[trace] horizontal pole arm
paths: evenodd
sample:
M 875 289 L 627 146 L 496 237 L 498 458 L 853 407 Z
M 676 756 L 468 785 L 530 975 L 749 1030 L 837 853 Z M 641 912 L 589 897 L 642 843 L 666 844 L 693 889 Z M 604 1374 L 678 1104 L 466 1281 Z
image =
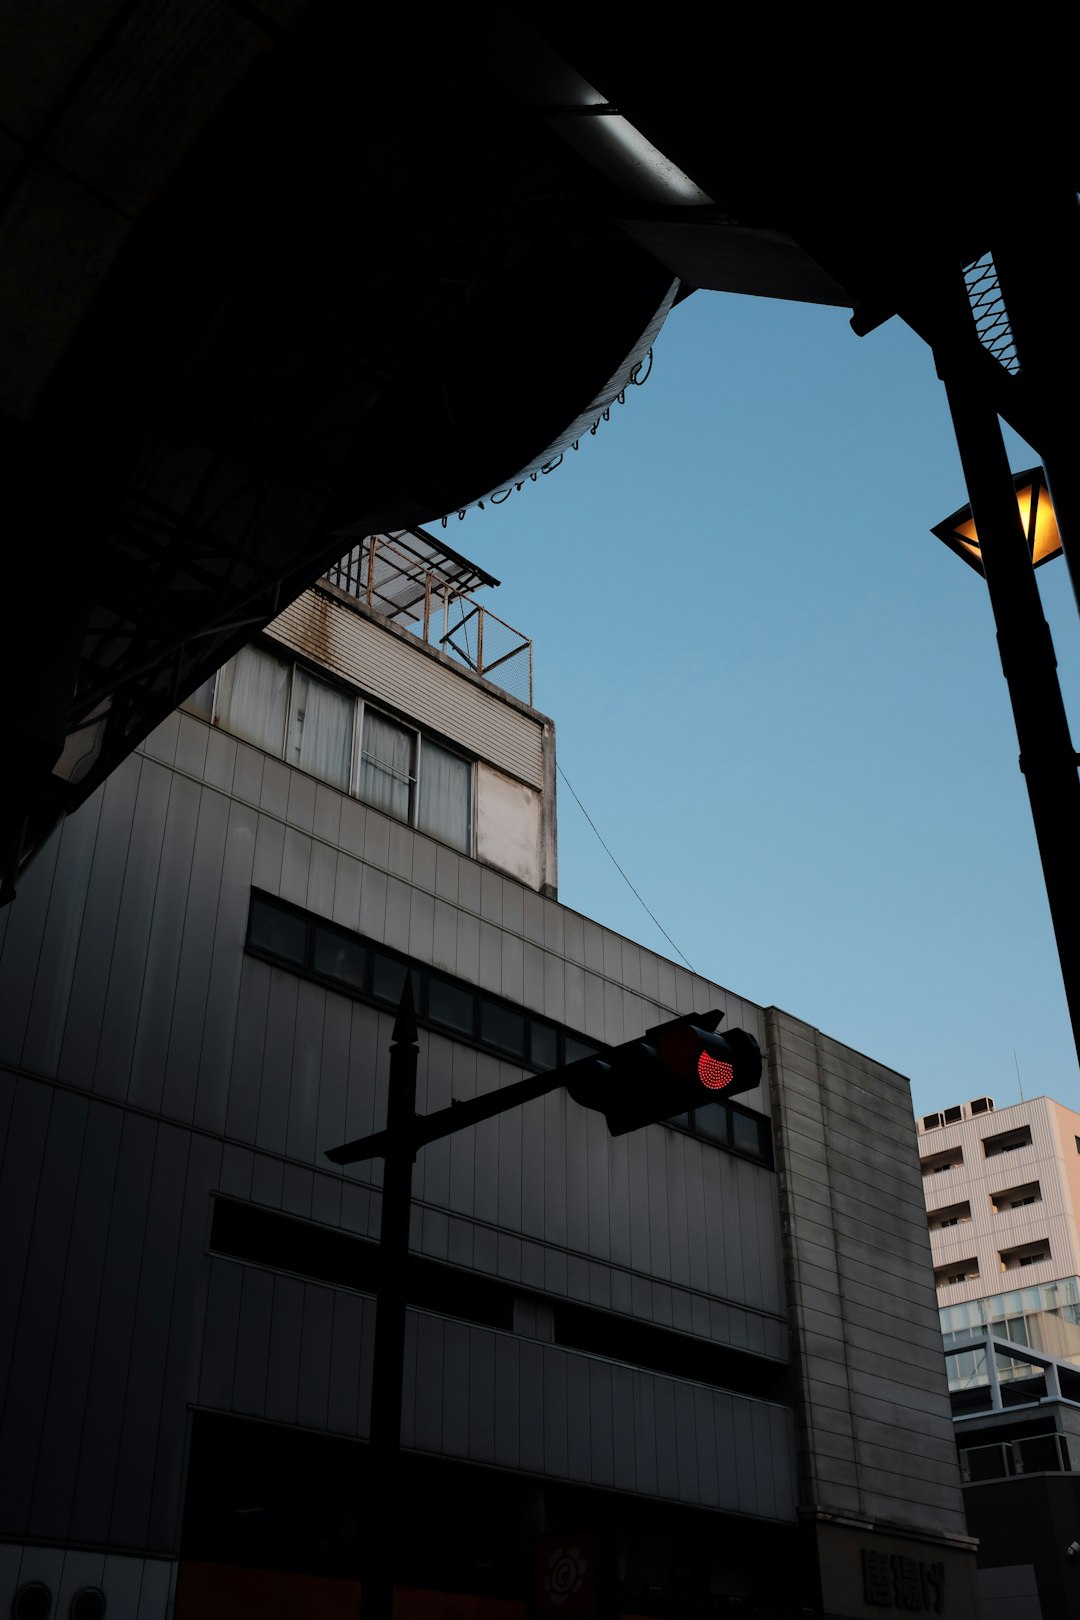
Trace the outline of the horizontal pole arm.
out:
M 376 1157 L 385 1157 L 399 1147 L 410 1149 L 413 1155 L 420 1147 L 548 1094 L 564 1086 L 568 1079 L 587 1072 L 605 1071 L 608 1067 L 600 1055 L 591 1055 L 560 1068 L 529 1076 L 517 1083 L 466 1101 L 454 1102 L 448 1107 L 425 1116 L 416 1116 L 412 1124 L 399 1134 L 384 1130 L 325 1151 L 324 1156 L 333 1163 L 345 1165 Z

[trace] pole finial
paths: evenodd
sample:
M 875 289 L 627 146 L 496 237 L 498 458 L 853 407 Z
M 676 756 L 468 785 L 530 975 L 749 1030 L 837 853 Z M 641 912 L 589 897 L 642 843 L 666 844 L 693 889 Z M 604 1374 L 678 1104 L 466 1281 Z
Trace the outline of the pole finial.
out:
M 418 1035 L 411 970 L 407 970 L 393 1030 L 392 1040 L 395 1045 L 417 1045 Z

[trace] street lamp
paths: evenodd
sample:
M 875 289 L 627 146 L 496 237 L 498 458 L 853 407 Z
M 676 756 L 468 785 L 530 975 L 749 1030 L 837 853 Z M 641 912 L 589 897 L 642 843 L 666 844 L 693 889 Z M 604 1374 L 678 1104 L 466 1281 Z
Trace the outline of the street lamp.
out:
M 1039 466 L 1012 476 L 1031 564 L 1036 568 L 1062 554 L 1062 543 L 1043 468 Z M 971 507 L 967 504 L 942 522 L 932 527 L 931 532 L 985 579 L 985 575 L 980 546 Z
M 1075 849 L 1080 820 L 1080 780 L 1059 684 L 1049 628 L 1044 618 L 1032 570 L 1063 551 L 1042 467 L 1011 475 L 996 414 L 960 372 L 938 363 L 946 386 L 971 503 L 930 530 L 986 580 L 1020 746 L 1020 767 L 1026 782 L 1077 1051 L 1080 1056 L 1080 867 Z M 976 512 L 983 534 L 976 532 Z

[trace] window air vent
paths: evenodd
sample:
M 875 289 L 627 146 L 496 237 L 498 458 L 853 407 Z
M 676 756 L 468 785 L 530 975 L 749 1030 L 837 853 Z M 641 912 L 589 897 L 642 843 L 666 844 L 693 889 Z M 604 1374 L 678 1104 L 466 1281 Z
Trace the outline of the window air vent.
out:
M 945 1123 L 953 1123 L 962 1120 L 963 1116 L 962 1106 L 957 1105 L 949 1108 L 944 1111 L 943 1119 Z
M 993 1099 L 988 1097 L 973 1099 L 969 1104 L 970 1114 L 976 1115 L 988 1112 L 994 1110 L 995 1105 Z
M 924 1117 L 922 1121 L 922 1129 L 926 1131 L 940 1127 L 943 1122 L 942 1117 L 940 1113 L 934 1113 Z

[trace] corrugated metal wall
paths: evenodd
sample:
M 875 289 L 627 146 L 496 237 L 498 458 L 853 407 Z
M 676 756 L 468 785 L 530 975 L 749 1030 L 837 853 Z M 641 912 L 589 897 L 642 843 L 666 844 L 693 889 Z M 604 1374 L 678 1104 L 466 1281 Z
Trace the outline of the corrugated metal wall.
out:
M 247 1365 L 265 1358 L 267 1415 L 279 1414 L 275 1366 L 302 1422 L 326 1407 L 321 1426 L 338 1429 L 330 1393 L 343 1366 L 333 1323 L 361 1320 L 361 1297 L 216 1261 L 209 1314 L 207 1231 L 214 1190 L 369 1235 L 378 1230 L 378 1166 L 328 1172 L 321 1150 L 382 1122 L 390 1018 L 243 954 L 250 889 L 255 884 L 607 1042 L 623 1041 L 672 1012 L 726 1005 L 729 1022 L 762 1033 L 761 1010 L 189 716 L 174 715 L 55 836 L 3 916 L 0 1123 L 4 1127 L 0 1296 L 17 1304 L 0 1316 L 2 1522 L 9 1533 L 162 1550 L 176 1547 L 187 1404 L 197 1398 L 231 1411 Z M 601 1122 L 557 1094 L 425 1150 L 417 1169 L 414 1245 L 426 1253 L 540 1291 L 603 1306 L 779 1359 L 787 1350 L 774 1177 L 765 1169 L 658 1126 L 612 1142 Z M 632 1387 L 687 1428 L 702 1401 L 715 1437 L 672 1441 L 660 1418 L 635 1452 L 633 1479 L 645 1490 L 655 1443 L 656 1495 L 692 1501 L 730 1503 L 729 1433 L 755 1484 L 739 1484 L 739 1510 L 788 1517 L 792 1485 L 788 1414 L 648 1373 Z M 476 1366 L 519 1358 L 517 1376 L 566 1379 L 566 1440 L 586 1414 L 590 1443 L 559 1475 L 609 1485 L 631 1479 L 626 1458 L 615 1467 L 630 1386 L 609 1364 L 552 1347 L 541 1354 L 508 1336 L 460 1327 Z M 425 1033 L 418 1105 L 427 1109 L 519 1077 L 514 1065 Z M 459 1417 L 457 1396 L 437 1420 L 427 1392 L 412 1420 L 421 1445 Z M 499 1460 L 530 1468 L 538 1454 L 519 1435 L 519 1463 L 497 1423 Z M 488 1444 L 470 1418 L 452 1454 Z
M 795 1513 L 791 1412 L 780 1406 L 425 1312 L 408 1312 L 402 1427 L 403 1445 L 422 1452 L 769 1519 L 791 1521 Z M 215 1257 L 213 1263 L 199 1402 L 218 1410 L 366 1438 L 370 1403 L 373 1300 Z
M 929 1250 L 914 1124 L 907 1081 L 774 1008 L 768 1017 L 778 1168 L 799 1392 L 798 1427 L 802 1499 L 828 1511 L 964 1537 L 966 1527 Z

